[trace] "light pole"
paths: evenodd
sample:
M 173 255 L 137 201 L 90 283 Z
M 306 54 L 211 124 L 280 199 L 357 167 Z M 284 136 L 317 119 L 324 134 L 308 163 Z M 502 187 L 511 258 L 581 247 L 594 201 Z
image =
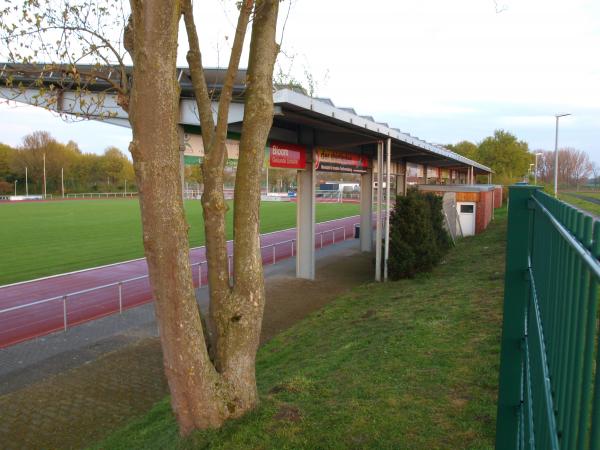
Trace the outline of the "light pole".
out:
M 534 185 L 537 185 L 537 181 L 538 165 L 538 157 L 542 155 L 541 151 L 537 153 L 535 153 L 535 166 L 534 171 L 535 169 L 534 178 Z
M 45 153 L 43 153 L 43 197 L 45 200 L 47 195 L 46 190 L 46 162 Z
M 571 115 L 570 113 L 559 114 L 555 115 L 556 122 L 555 129 L 555 155 L 554 168 L 554 195 L 556 199 L 558 196 L 558 134 L 559 118 Z

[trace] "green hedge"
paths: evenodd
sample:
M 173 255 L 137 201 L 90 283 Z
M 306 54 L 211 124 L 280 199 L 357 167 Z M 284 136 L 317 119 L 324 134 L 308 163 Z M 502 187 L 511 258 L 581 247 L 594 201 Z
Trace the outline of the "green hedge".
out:
M 397 197 L 395 207 L 390 216 L 390 244 L 388 264 L 388 274 L 391 279 L 410 278 L 414 277 L 417 273 L 431 270 L 440 260 L 450 247 L 450 238 L 444 226 L 444 219 L 442 209 L 442 198 L 432 193 L 423 193 L 416 190 L 409 190 L 406 196 Z

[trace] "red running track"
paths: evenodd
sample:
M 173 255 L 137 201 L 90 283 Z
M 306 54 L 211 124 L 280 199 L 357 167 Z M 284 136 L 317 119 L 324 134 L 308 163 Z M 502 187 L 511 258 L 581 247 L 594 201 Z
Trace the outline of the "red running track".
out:
M 29 339 L 67 328 L 152 301 L 152 295 L 147 276 L 147 267 L 145 258 L 139 259 L 0 287 L 0 349 Z M 261 235 L 263 265 L 270 264 L 295 255 L 296 228 Z M 359 215 L 316 224 L 315 248 L 327 246 L 343 240 L 353 238 L 355 224 L 359 222 Z M 205 247 L 198 247 L 190 250 L 194 286 L 207 284 L 207 266 L 205 262 Z M 228 246 L 230 255 L 232 251 L 232 243 L 228 242 Z

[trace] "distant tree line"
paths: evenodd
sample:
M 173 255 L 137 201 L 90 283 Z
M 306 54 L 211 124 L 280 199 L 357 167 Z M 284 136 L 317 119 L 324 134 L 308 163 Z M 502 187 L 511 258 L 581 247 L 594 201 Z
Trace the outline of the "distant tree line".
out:
M 598 178 L 598 168 L 596 164 L 590 160 L 589 155 L 583 151 L 572 148 L 559 149 L 558 156 L 558 178 L 559 186 L 578 187 L 592 179 Z M 540 181 L 547 184 L 554 184 L 554 164 L 555 158 L 554 151 L 547 151 L 541 150 L 534 153 L 539 153 L 538 160 L 537 176 Z
M 132 164 L 125 154 L 115 147 L 107 147 L 103 154 L 84 153 L 73 140 L 63 144 L 44 131 L 37 131 L 24 137 L 21 145 L 15 148 L 0 143 L 0 194 L 10 194 L 15 192 L 15 186 L 19 195 L 25 194 L 26 168 L 29 194 L 43 194 L 43 167 L 45 158 L 46 174 L 46 193 L 55 195 L 61 193 L 61 170 L 63 174 L 65 193 L 88 192 L 117 192 L 124 191 L 127 183 L 127 191 L 136 191 L 134 171 Z
M 538 150 L 531 152 L 527 143 L 519 139 L 509 132 L 502 130 L 496 130 L 492 136 L 486 138 L 478 144 L 467 141 L 446 145 L 451 150 L 487 166 L 494 170 L 493 181 L 500 184 L 508 184 L 528 178 L 534 178 L 536 153 L 538 154 L 537 175 L 538 183 L 552 184 L 554 179 L 554 151 Z M 564 148 L 559 150 L 559 185 L 566 187 L 577 187 L 586 182 L 591 178 L 599 178 L 600 172 L 596 164 L 591 161 L 588 154 L 583 151 L 572 148 Z

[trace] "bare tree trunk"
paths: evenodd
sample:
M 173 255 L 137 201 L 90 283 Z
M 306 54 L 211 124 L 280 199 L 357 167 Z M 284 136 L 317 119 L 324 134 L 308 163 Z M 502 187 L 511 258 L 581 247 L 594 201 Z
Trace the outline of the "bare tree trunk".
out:
M 227 158 L 226 144 L 229 108 L 231 103 L 234 83 L 238 69 L 249 20 L 254 4 L 254 0 L 245 0 L 241 7 L 232 48 L 230 59 L 220 95 L 216 128 L 212 115 L 211 103 L 201 63 L 201 54 L 193 14 L 192 0 L 184 0 L 183 5 L 184 20 L 190 47 L 187 57 L 191 69 L 192 81 L 196 97 L 202 129 L 202 136 L 206 151 L 206 156 L 202 166 L 203 177 L 205 181 L 202 201 L 206 241 L 210 298 L 209 311 L 211 330 L 211 351 L 216 369 L 221 372 L 221 354 L 219 342 L 227 328 L 227 323 L 219 324 L 224 318 L 217 312 L 228 303 L 231 294 L 229 279 L 229 261 L 227 252 L 225 215 L 228 209 L 223 192 L 224 170 Z
M 202 201 L 205 221 L 211 302 L 211 322 L 216 334 L 215 364 L 211 362 L 194 293 L 188 250 L 188 227 L 185 221 L 181 191 L 177 128 L 179 99 L 179 88 L 176 76 L 176 62 L 178 23 L 182 7 L 188 35 L 194 37 L 191 2 L 173 3 L 156 0 L 131 0 L 132 18 L 126 38 L 134 62 L 133 85 L 128 105 L 134 140 L 130 146 L 140 193 L 144 244 L 163 350 L 165 369 L 172 397 L 172 405 L 183 435 L 197 428 L 219 427 L 227 418 L 240 416 L 258 404 L 255 374 L 255 357 L 259 342 L 264 304 L 264 283 L 259 238 L 260 177 L 266 141 L 272 122 L 272 72 L 278 48 L 275 39 L 278 0 L 262 0 L 255 9 L 245 109 L 236 186 L 235 233 L 235 287 L 230 286 L 226 246 L 225 213 L 227 209 L 223 193 L 223 170 L 227 156 L 225 148 L 228 110 L 236 71 L 253 1 L 247 0 L 243 5 L 221 99 L 217 124 L 208 118 L 210 143 L 203 167 L 204 191 Z M 205 86 L 199 86 L 201 109 L 207 117 Z M 194 61 L 195 48 L 187 57 L 197 74 L 199 66 Z M 196 78 L 195 83 L 205 84 L 205 80 Z
M 159 0 L 132 0 L 132 55 L 134 63 L 133 84 L 129 105 L 129 119 L 132 126 L 133 138 L 130 148 L 133 157 L 140 198 L 144 245 L 155 302 L 156 314 L 160 332 L 165 369 L 172 397 L 172 405 L 182 433 L 186 434 L 195 428 L 218 427 L 228 415 L 226 395 L 219 376 L 210 361 L 204 340 L 202 327 L 193 287 L 189 260 L 188 227 L 185 221 L 181 191 L 177 132 L 179 97 L 179 87 L 176 75 L 177 38 L 180 13 L 178 2 L 166 2 Z
M 144 245 L 163 353 L 163 362 L 172 397 L 172 406 L 183 435 L 197 428 L 220 427 L 228 418 L 240 416 L 258 403 L 255 375 L 255 358 L 259 340 L 264 304 L 264 284 L 259 243 L 260 177 L 266 141 L 272 121 L 272 77 L 277 48 L 275 34 L 279 0 L 244 0 L 239 2 L 240 12 L 229 64 L 221 92 L 216 125 L 202 66 L 198 38 L 193 19 L 192 0 L 130 0 L 131 14 L 125 29 L 122 43 L 134 61 L 131 79 L 125 68 L 119 42 L 115 49 L 102 30 L 110 30 L 110 11 L 91 2 L 83 2 L 81 20 L 68 27 L 67 17 L 50 4 L 37 5 L 45 2 L 25 2 L 24 11 L 42 9 L 46 14 L 29 13 L 44 21 L 54 35 L 55 24 L 63 23 L 63 34 L 81 42 L 87 56 L 94 53 L 99 64 L 109 62 L 99 49 L 106 49 L 120 64 L 120 80 L 115 82 L 94 67 L 86 78 L 69 66 L 68 75 L 62 68 L 70 89 L 92 80 L 99 78 L 107 82 L 118 95 L 117 102 L 128 112 L 133 136 L 130 146 L 139 193 Z M 190 44 L 189 63 L 200 115 L 204 145 L 207 151 L 203 169 L 204 194 L 202 200 L 205 221 L 211 302 L 210 311 L 216 344 L 211 350 L 196 300 L 189 258 L 188 228 L 183 207 L 178 133 L 180 91 L 176 70 L 179 20 L 183 16 Z M 236 282 L 230 284 L 226 243 L 225 216 L 227 208 L 223 193 L 224 168 L 227 158 L 226 145 L 229 106 L 251 12 L 254 16 L 247 86 L 245 115 L 240 146 L 240 161 L 236 180 L 235 245 Z M 27 38 L 42 31 L 38 22 L 24 27 L 33 33 L 17 31 L 18 25 L 4 26 L 3 39 L 12 35 Z M 71 62 L 71 49 L 55 52 Z M 101 43 L 78 36 L 85 31 Z M 208 352 L 215 354 L 212 362 Z

